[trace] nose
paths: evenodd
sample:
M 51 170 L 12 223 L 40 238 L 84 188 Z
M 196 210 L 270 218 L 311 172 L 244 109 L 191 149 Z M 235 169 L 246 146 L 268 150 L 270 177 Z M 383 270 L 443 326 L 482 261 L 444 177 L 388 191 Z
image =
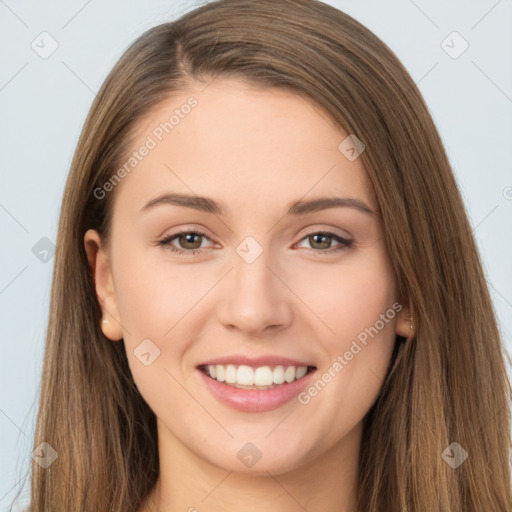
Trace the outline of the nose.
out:
M 259 337 L 277 332 L 291 324 L 293 317 L 293 294 L 286 285 L 286 276 L 286 272 L 279 272 L 279 266 L 272 259 L 269 251 L 264 250 L 253 262 L 247 261 L 236 252 L 233 257 L 233 268 L 225 280 L 219 300 L 218 313 L 221 322 L 228 330 L 237 330 L 248 336 Z

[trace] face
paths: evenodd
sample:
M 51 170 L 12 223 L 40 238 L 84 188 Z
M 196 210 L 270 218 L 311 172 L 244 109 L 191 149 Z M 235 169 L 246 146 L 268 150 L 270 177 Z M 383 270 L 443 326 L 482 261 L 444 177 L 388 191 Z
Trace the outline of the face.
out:
M 115 194 L 111 235 L 107 248 L 94 231 L 88 231 L 85 241 L 106 323 L 102 327 L 107 338 L 124 341 L 130 368 L 139 391 L 158 418 L 159 442 L 182 446 L 201 459 L 229 471 L 262 473 L 294 470 L 343 444 L 358 427 L 378 395 L 391 356 L 396 334 L 408 335 L 407 308 L 397 302 L 395 280 L 385 244 L 376 201 L 361 158 L 338 148 L 348 135 L 334 125 L 320 109 L 298 95 L 278 89 L 259 90 L 236 80 L 217 79 L 206 88 L 198 84 L 166 101 L 140 122 L 132 150 L 138 152 L 110 193 Z M 234 387 L 254 378 L 275 387 L 257 390 Z M 306 203 L 324 198 L 350 199 L 334 204 Z M 200 369 L 211 362 L 216 381 Z M 262 456 L 252 469 L 249 456 Z M 294 372 L 287 367 L 307 367 Z M 223 378 L 238 382 L 218 383 Z

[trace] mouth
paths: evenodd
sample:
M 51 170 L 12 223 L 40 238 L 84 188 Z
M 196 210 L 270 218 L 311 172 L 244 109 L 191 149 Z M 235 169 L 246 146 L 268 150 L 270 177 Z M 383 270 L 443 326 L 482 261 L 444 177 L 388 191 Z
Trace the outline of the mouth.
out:
M 199 365 L 198 369 L 208 377 L 213 380 L 222 384 L 239 389 L 256 390 L 266 390 L 288 385 L 303 378 L 316 370 L 315 366 L 272 365 L 268 365 L 255 367 L 247 365 L 223 364 L 217 364 L 213 365 Z

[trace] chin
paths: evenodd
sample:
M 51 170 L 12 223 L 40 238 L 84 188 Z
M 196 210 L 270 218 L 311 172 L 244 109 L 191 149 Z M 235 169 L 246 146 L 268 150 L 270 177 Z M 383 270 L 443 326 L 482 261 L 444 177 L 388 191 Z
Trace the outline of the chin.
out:
M 246 475 L 261 476 L 266 476 L 270 473 L 275 475 L 287 473 L 297 469 L 306 463 L 305 458 L 304 450 L 299 450 L 298 454 L 296 450 L 292 452 L 288 446 L 286 451 L 282 451 L 276 454 L 277 448 L 270 448 L 259 450 L 252 444 L 248 442 L 236 449 L 234 457 L 227 454 L 211 457 L 211 452 L 208 457 L 209 462 L 223 470 Z

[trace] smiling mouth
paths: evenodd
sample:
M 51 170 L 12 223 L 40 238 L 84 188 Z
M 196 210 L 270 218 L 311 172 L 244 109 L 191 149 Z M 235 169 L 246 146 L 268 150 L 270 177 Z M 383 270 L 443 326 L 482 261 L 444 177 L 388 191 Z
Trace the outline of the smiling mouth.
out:
M 316 366 L 287 366 L 283 365 L 263 366 L 255 368 L 245 365 L 238 365 L 228 364 L 226 365 L 202 365 L 197 368 L 210 378 L 222 384 L 240 389 L 265 390 L 287 385 L 300 379 L 316 370 Z

